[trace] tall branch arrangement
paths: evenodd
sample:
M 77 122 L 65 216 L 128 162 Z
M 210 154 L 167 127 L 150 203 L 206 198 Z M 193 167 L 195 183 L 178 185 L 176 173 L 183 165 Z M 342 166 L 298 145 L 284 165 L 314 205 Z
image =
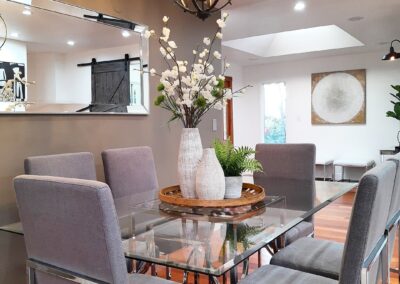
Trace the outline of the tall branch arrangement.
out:
M 157 35 L 154 30 L 149 30 L 145 32 L 145 38 L 153 37 L 157 39 L 160 45 L 160 51 L 168 67 L 165 71 L 160 74 L 154 69 L 149 70 L 151 75 L 160 77 L 160 83 L 157 88 L 159 94 L 154 103 L 158 106 L 171 112 L 172 115 L 169 121 L 180 120 L 185 128 L 193 128 L 197 127 L 203 117 L 209 110 L 213 109 L 222 110 L 228 99 L 245 92 L 247 86 L 234 92 L 225 87 L 225 73 L 230 66 L 214 46 L 217 41 L 222 39 L 223 35 L 221 29 L 225 27 L 228 14 L 223 12 L 222 18 L 217 20 L 217 28 L 215 33 L 212 38 L 206 37 L 203 40 L 193 51 L 193 58 L 190 63 L 186 60 L 179 60 L 174 52 L 178 49 L 175 41 L 171 40 L 170 35 L 171 31 L 168 26 L 169 18 L 164 16 L 163 20 L 164 24 L 161 35 Z M 213 64 L 221 64 L 223 71 L 221 74 L 215 74 Z

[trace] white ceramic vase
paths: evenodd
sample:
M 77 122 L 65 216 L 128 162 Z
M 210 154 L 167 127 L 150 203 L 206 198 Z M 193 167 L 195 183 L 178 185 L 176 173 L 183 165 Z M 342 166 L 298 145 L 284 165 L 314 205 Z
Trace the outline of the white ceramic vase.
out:
M 182 130 L 181 137 L 178 159 L 178 177 L 181 191 L 184 198 L 197 198 L 196 193 L 196 173 L 197 167 L 202 157 L 202 152 L 203 150 L 200 136 L 198 128 L 185 128 Z
M 196 177 L 196 192 L 199 199 L 210 200 L 220 200 L 224 199 L 225 191 L 225 180 L 223 170 L 216 156 L 214 148 L 208 148 L 203 150 L 203 156 L 199 165 L 198 165 Z
M 241 197 L 243 180 L 242 176 L 235 176 L 231 177 L 225 177 L 225 199 L 232 199 L 239 198 Z

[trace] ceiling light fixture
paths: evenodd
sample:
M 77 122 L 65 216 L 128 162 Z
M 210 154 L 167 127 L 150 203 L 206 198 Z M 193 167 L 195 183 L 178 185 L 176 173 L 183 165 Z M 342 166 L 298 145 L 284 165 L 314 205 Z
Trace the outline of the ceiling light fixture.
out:
M 22 15 L 23 14 L 28 16 L 32 14 L 30 10 L 26 9 L 22 11 Z
M 175 0 L 175 3 L 183 9 L 184 11 L 197 16 L 199 18 L 203 20 L 203 21 L 208 18 L 211 14 L 219 11 L 227 6 L 227 5 L 231 4 L 232 0 L 224 0 L 227 2 L 217 7 L 219 0 Z
M 130 37 L 130 35 L 131 35 L 129 31 L 124 30 L 123 32 L 122 30 L 122 36 L 126 38 Z
M 297 11 L 302 11 L 304 10 L 306 6 L 305 2 L 301 1 L 300 1 L 296 2 L 296 3 L 294 7 L 294 10 Z
M 70 46 L 74 46 L 75 44 L 75 42 L 70 40 L 71 41 L 67 41 L 67 44 Z
M 385 56 L 381 59 L 385 61 L 389 60 L 392 61 L 400 58 L 400 53 L 395 52 L 394 48 L 393 47 L 393 43 L 396 42 L 400 43 L 400 41 L 397 39 L 396 39 L 392 41 L 391 44 L 389 53 L 385 55 Z

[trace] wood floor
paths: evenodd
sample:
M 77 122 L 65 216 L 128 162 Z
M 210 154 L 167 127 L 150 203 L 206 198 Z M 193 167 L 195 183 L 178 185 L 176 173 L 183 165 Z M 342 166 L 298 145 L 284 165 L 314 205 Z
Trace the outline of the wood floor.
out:
M 325 208 L 315 215 L 315 237 L 317 238 L 335 241 L 343 243 L 345 241 L 347 229 L 351 213 L 352 205 L 355 193 L 351 192 L 336 201 L 332 204 Z M 178 282 L 182 282 L 182 278 L 183 276 L 182 271 L 176 270 L 172 270 L 172 280 Z M 255 255 L 251 257 L 250 272 L 257 268 L 257 256 Z M 397 247 L 395 249 L 395 254 L 392 260 L 392 267 L 397 267 L 398 260 Z M 159 267 L 157 269 L 157 274 L 161 277 L 165 277 L 165 268 Z M 399 283 L 396 274 L 391 273 L 391 283 Z M 200 277 L 200 283 L 208 283 L 208 279 L 205 277 Z M 193 275 L 189 275 L 189 283 L 194 283 Z

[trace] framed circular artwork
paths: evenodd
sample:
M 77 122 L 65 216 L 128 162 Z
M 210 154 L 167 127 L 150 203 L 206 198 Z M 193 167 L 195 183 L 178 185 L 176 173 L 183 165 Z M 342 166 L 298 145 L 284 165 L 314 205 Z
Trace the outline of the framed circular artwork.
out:
M 312 74 L 312 95 L 311 99 L 312 107 L 312 124 L 366 124 L 366 69 L 330 72 Z

